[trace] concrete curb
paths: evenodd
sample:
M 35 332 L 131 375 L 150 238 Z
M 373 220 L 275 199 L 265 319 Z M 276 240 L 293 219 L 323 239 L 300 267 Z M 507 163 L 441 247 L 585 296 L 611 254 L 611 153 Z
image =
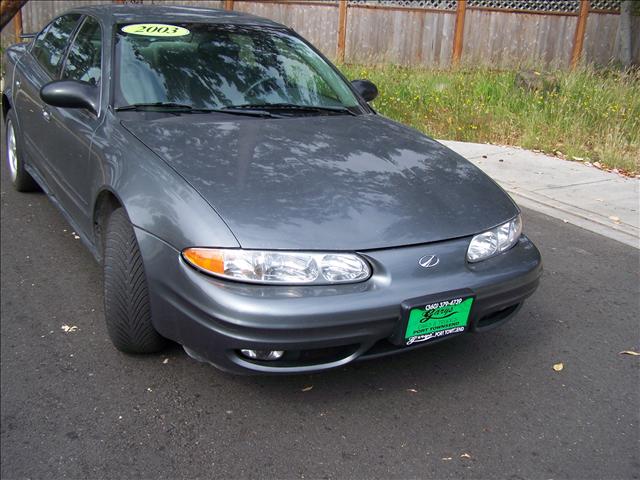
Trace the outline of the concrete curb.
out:
M 440 142 L 468 159 L 499 183 L 514 199 L 521 206 L 532 209 L 640 249 L 640 181 L 596 169 L 579 162 L 572 162 L 514 147 L 451 141 Z

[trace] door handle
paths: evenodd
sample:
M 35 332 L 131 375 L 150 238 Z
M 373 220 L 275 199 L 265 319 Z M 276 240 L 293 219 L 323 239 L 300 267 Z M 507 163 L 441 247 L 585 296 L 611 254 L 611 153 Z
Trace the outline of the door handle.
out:
M 43 109 L 42 111 L 42 115 L 45 121 L 47 121 L 47 122 L 51 121 L 51 114 L 47 109 Z

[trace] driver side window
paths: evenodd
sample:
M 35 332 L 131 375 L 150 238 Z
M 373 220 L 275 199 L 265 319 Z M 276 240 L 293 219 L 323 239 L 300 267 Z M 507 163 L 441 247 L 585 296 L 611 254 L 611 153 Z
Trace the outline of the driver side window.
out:
M 101 64 L 102 46 L 101 27 L 97 20 L 87 17 L 78 32 L 70 50 L 62 72 L 62 78 L 84 81 L 96 85 L 100 84 L 101 76 Z

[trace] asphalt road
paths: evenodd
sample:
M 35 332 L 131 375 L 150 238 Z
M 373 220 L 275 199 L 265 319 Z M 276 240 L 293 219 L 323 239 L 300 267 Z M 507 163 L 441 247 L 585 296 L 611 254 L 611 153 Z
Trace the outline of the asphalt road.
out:
M 542 250 L 546 269 L 540 287 L 516 319 L 501 328 L 479 335 L 469 335 L 399 356 L 360 363 L 323 374 L 289 377 L 235 377 L 189 359 L 177 345 L 160 355 L 137 357 L 123 355 L 110 346 L 103 321 L 100 269 L 44 194 L 18 194 L 12 190 L 3 164 L 1 190 L 1 475 L 3 479 L 240 477 L 333 478 L 437 478 L 582 479 L 639 478 L 639 357 L 618 354 L 624 350 L 639 350 L 639 251 L 529 210 L 525 212 L 525 230 Z M 76 331 L 64 333 L 62 325 L 78 327 Z M 560 361 L 565 367 L 558 373 L 551 367 Z

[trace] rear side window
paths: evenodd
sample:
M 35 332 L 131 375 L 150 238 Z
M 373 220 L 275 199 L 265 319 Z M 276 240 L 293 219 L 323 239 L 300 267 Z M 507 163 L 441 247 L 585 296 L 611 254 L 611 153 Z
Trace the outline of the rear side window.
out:
M 69 14 L 56 18 L 43 33 L 36 38 L 31 53 L 45 70 L 53 77 L 57 77 L 58 70 L 71 35 L 80 17 L 80 14 Z
M 69 51 L 62 74 L 62 78 L 84 81 L 95 85 L 99 84 L 101 77 L 101 54 L 102 50 L 101 27 L 97 20 L 88 16 L 80 28 L 72 45 Z

